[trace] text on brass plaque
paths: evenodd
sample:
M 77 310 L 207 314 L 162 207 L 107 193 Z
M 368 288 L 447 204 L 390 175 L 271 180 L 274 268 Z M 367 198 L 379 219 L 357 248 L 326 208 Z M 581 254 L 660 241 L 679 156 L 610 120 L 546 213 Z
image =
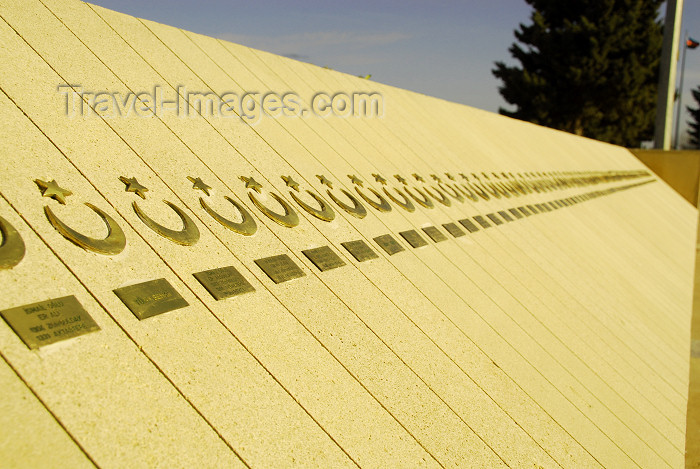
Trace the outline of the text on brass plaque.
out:
M 443 224 L 443 227 L 454 237 L 458 237 L 465 236 L 465 232 L 460 229 L 455 223 L 446 223 L 448 224 Z
M 362 262 L 368 260 L 374 259 L 380 257 L 362 240 L 358 240 L 354 241 L 350 241 L 341 243 L 341 244 L 358 262 Z
M 187 302 L 172 286 L 166 279 L 163 278 L 123 287 L 113 290 L 116 295 L 139 320 L 141 320 L 188 306 Z
M 219 268 L 196 273 L 192 274 L 216 300 L 220 300 L 247 293 L 254 292 L 255 288 L 247 281 L 239 271 L 232 266 Z
M 387 234 L 373 238 L 374 240 L 387 254 L 392 255 L 405 250 L 391 235 Z
M 470 233 L 473 233 L 480 230 L 479 229 L 470 219 L 466 219 L 459 220 L 459 223 L 463 225 Z
M 422 247 L 428 245 L 427 241 L 420 236 L 415 230 L 409 230 L 398 233 L 414 248 Z
M 67 296 L 60 298 L 53 299 L 0 311 L 0 314 L 11 328 L 30 349 L 36 349 L 43 346 L 92 332 L 101 329 L 79 302 L 75 296 Z
M 428 226 L 421 229 L 435 242 L 445 241 L 448 239 L 437 227 L 433 226 Z
M 518 209 L 523 215 L 527 216 L 531 216 L 532 214 L 528 211 L 526 207 L 522 206 L 523 207 L 518 207 Z
M 509 209 L 510 213 L 517 219 L 519 219 L 523 218 L 523 216 L 516 208 L 513 208 Z
M 528 210 L 532 213 L 535 214 L 539 213 L 537 209 L 532 205 L 527 205 Z
M 503 224 L 503 221 L 499 219 L 497 215 L 493 213 L 490 213 L 486 215 L 495 225 L 499 225 Z
M 513 221 L 513 218 L 505 211 L 499 211 L 498 214 L 505 220 L 509 222 Z
M 328 246 L 323 246 L 317 248 L 305 250 L 302 251 L 305 256 L 321 271 L 331 270 L 346 265 L 344 261 Z
M 281 255 L 273 256 L 256 260 L 254 261 L 272 281 L 277 284 L 304 276 L 306 275 L 293 261 L 286 253 Z
M 483 216 L 478 215 L 473 217 L 473 219 L 477 221 L 478 224 L 483 228 L 487 228 L 491 227 L 491 225 Z

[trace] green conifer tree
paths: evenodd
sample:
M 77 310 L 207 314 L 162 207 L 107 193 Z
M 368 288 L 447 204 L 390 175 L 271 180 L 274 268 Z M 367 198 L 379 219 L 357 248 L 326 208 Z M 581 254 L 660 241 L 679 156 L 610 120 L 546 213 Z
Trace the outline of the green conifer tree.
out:
M 690 136 L 690 141 L 691 145 L 695 148 L 700 148 L 700 86 L 696 87 L 698 88 L 692 90 L 692 94 L 695 102 L 699 104 L 698 108 L 691 108 L 690 106 L 686 106 L 687 111 L 692 116 L 692 121 L 687 121 L 689 128 L 688 132 Z
M 514 34 L 519 44 L 514 42 L 509 51 L 521 66 L 510 66 L 498 61 L 492 73 L 503 82 L 499 90 L 506 102 L 515 106 L 515 110 L 500 109 L 501 114 L 624 146 L 638 146 L 642 140 L 653 138 L 658 72 L 662 40 L 662 27 L 657 15 L 663 0 L 525 0 L 533 9 L 530 25 L 521 24 Z

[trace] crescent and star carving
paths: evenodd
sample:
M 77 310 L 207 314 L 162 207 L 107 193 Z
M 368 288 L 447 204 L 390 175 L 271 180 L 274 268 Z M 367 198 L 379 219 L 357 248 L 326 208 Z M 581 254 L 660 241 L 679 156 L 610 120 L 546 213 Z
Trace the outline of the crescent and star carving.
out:
M 44 211 L 47 218 L 50 223 L 62 236 L 71 242 L 84 249 L 97 253 L 107 255 L 116 255 L 122 252 L 126 245 L 126 240 L 124 232 L 115 220 L 99 208 L 89 203 L 84 204 L 101 217 L 108 230 L 107 236 L 103 239 L 99 239 L 86 236 L 73 229 L 60 220 L 53 212 L 48 205 L 44 207 Z M 65 206 L 67 196 L 72 195 L 71 191 L 61 188 L 55 180 L 48 182 L 37 179 L 35 182 L 41 191 L 43 197 L 52 198 Z
M 270 196 L 276 200 L 283 208 L 285 212 L 284 214 L 280 214 L 269 209 L 256 197 L 255 192 L 260 193 L 262 186 L 252 177 L 247 177 L 241 176 L 240 179 L 244 182 L 247 189 L 252 189 L 248 194 L 254 205 L 264 214 L 277 223 L 283 226 L 292 228 L 299 224 L 299 219 L 297 214 L 291 206 L 283 199 L 274 192 L 269 192 Z
M 26 251 L 24 242 L 17 230 L 6 220 L 0 216 L 0 233 L 2 236 L 2 242 L 0 245 L 0 269 L 11 269 L 20 263 L 24 257 Z
M 372 207 L 381 212 L 388 212 L 392 210 L 391 206 L 382 195 L 380 195 L 377 191 L 370 187 L 366 188 L 376 196 L 380 200 L 377 202 L 373 201 L 365 194 L 360 189 L 360 187 L 364 187 L 364 182 L 360 179 L 354 175 L 348 175 L 348 177 L 355 186 L 356 191 L 360 197 Z
M 376 178 L 374 179 L 383 186 L 383 191 L 386 196 L 393 202 L 400 207 L 409 212 L 415 212 L 415 207 L 407 196 L 397 188 L 393 188 L 396 192 L 403 200 L 400 200 L 390 193 L 385 186 L 387 185 L 387 180 L 380 175 L 373 172 L 372 176 Z
M 232 231 L 245 236 L 252 236 L 257 230 L 257 225 L 255 220 L 245 207 L 230 197 L 224 195 L 224 199 L 234 206 L 239 213 L 242 219 L 240 222 L 234 222 L 224 217 L 212 209 L 207 203 L 203 197 L 198 198 L 203 209 L 216 221 L 226 228 Z M 187 179 L 193 183 L 193 189 L 200 190 L 206 194 L 206 196 L 210 196 L 210 191 L 213 189 L 205 183 L 199 177 L 195 178 L 188 175 Z
M 394 176 L 400 183 L 404 184 L 403 190 L 417 203 L 422 207 L 430 209 L 434 208 L 434 204 L 427 195 L 418 188 L 413 188 L 422 198 L 417 197 L 408 187 L 408 183 L 405 178 L 399 175 Z
M 320 208 L 316 209 L 303 202 L 295 193 L 300 191 L 298 183 L 290 176 L 281 176 L 287 186 L 294 189 L 289 191 L 291 197 L 301 208 L 311 215 L 321 220 L 329 222 L 335 218 L 335 213 L 332 209 L 329 204 L 318 195 L 310 190 L 305 190 L 316 202 Z
M 355 217 L 362 219 L 367 215 L 367 212 L 363 205 L 350 193 L 344 189 L 339 189 L 343 194 L 350 199 L 354 206 L 351 207 L 339 200 L 331 191 L 333 187 L 330 181 L 322 175 L 316 175 L 320 182 L 320 183 L 325 185 L 330 189 L 327 189 L 327 193 L 333 202 L 346 212 Z
M 174 230 L 166 227 L 158 223 L 143 212 L 136 201 L 132 202 L 132 206 L 135 213 L 144 224 L 156 233 L 165 238 L 177 244 L 185 246 L 190 246 L 196 244 L 200 237 L 200 233 L 194 221 L 181 209 L 171 202 L 164 200 L 162 201 L 175 212 L 181 220 L 183 224 L 182 230 Z M 118 178 L 126 185 L 126 192 L 132 192 L 145 200 L 145 192 L 149 191 L 134 178 L 127 178 L 122 176 Z

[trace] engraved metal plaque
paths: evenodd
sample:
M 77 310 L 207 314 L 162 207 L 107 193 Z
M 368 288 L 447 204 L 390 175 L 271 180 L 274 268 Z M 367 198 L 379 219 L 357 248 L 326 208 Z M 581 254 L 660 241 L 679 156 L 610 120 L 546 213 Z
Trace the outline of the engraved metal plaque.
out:
M 423 231 L 431 238 L 433 242 L 440 242 L 445 241 L 448 239 L 436 226 L 432 226 L 422 228 Z
M 329 270 L 347 265 L 329 246 L 323 246 L 318 248 L 310 249 L 302 251 L 305 256 L 321 271 Z
M 509 209 L 509 211 L 516 219 L 520 219 L 524 217 L 523 216 L 516 208 L 513 208 Z
M 505 211 L 499 211 L 498 214 L 505 220 L 509 222 L 513 221 L 513 218 Z
M 387 234 L 373 238 L 374 240 L 387 254 L 392 255 L 405 250 L 391 235 Z
M 495 225 L 499 225 L 503 224 L 503 222 L 496 214 L 492 213 L 486 215 Z
M 398 233 L 414 248 L 422 247 L 428 245 L 428 242 L 419 235 L 417 231 L 413 230 L 409 230 Z
M 479 229 L 470 219 L 466 219 L 459 220 L 459 223 L 463 225 L 468 231 L 468 232 L 473 233 L 480 230 Z
M 535 214 L 539 213 L 539 212 L 535 207 L 531 205 L 527 205 L 527 209 L 533 214 Z
M 524 215 L 528 217 L 532 215 L 527 209 L 526 207 L 522 206 L 517 208 L 519 209 L 518 210 Z
M 355 241 L 351 241 L 340 243 L 358 262 L 362 262 L 380 257 L 362 240 L 357 240 Z
M 178 293 L 166 279 L 163 278 L 123 287 L 113 290 L 116 295 L 139 320 L 141 320 L 164 313 L 185 307 L 189 305 L 185 299 Z
M 36 349 L 46 345 L 61 341 L 99 330 L 101 329 L 79 302 L 75 296 L 67 296 L 0 311 L 3 318 L 29 349 Z
M 492 226 L 483 216 L 478 215 L 473 217 L 482 228 L 488 228 Z
M 219 268 L 195 273 L 193 275 L 202 285 L 217 301 L 247 293 L 254 292 L 255 288 L 247 281 L 239 271 L 232 266 Z
M 464 236 L 467 234 L 459 228 L 455 223 L 448 223 L 446 224 L 442 224 L 446 231 L 447 231 L 454 237 L 459 237 Z
M 273 282 L 277 284 L 305 276 L 306 275 L 294 262 L 287 254 L 284 254 L 260 259 L 254 261 L 270 278 Z

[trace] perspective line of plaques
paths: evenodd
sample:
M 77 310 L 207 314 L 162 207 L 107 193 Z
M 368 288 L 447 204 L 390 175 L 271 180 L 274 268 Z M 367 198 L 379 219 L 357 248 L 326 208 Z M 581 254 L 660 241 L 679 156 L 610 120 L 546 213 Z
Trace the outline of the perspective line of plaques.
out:
M 434 202 L 450 206 L 450 198 L 461 203 L 466 197 L 474 201 L 501 198 L 507 199 L 533 193 L 541 193 L 645 177 L 650 173 L 643 171 L 617 171 L 613 172 L 567 172 L 511 174 L 472 176 L 461 175 L 463 181 L 456 183 L 450 174 L 445 174 L 451 182 L 444 182 L 433 174 L 433 187 L 408 187 L 408 182 L 400 176 L 396 176 L 403 190 L 394 186 L 394 194 L 382 186 L 386 198 L 354 175 L 349 176 L 360 198 L 379 213 L 393 210 L 389 200 L 408 212 L 415 211 L 417 205 L 428 210 L 434 207 Z M 535 215 L 553 211 L 616 192 L 656 181 L 648 179 L 643 181 L 584 193 L 576 196 L 518 206 L 448 222 L 438 226 L 421 227 L 422 234 L 414 229 L 373 237 L 374 243 L 390 257 L 406 250 L 404 243 L 414 249 L 420 248 Z M 31 350 L 101 329 L 73 295 L 2 310 L 0 315 Z M 187 302 L 166 279 L 160 278 L 114 289 L 114 293 L 137 318 L 141 320 L 188 306 Z M 48 222 L 65 238 L 85 250 L 104 255 L 117 255 L 125 248 L 127 240 L 122 230 L 114 219 L 94 205 L 87 204 L 104 222 L 109 230 L 105 239 L 90 238 L 69 227 L 58 218 L 47 204 L 44 209 Z M 232 265 L 192 274 L 217 301 L 256 291 L 249 281 Z M 164 201 L 182 220 L 182 230 L 172 230 L 151 219 L 134 200 L 132 207 L 141 221 L 155 232 L 177 244 L 189 247 L 199 240 L 199 230 L 195 222 L 175 204 Z M 241 177 L 253 206 L 280 225 L 292 228 L 299 224 L 299 217 L 291 204 L 275 193 L 268 193 L 285 209 L 283 214 L 272 211 L 257 198 L 262 186 L 251 177 Z M 15 228 L 0 216 L 0 269 L 11 269 L 22 261 L 25 253 L 24 242 Z M 258 268 L 277 284 L 304 277 L 307 273 L 286 254 L 254 260 Z M 257 224 L 245 205 L 229 197 L 225 197 L 240 213 L 240 221 L 230 221 L 212 210 L 204 198 L 200 197 L 202 208 L 221 224 L 240 235 L 251 236 L 257 231 Z M 282 176 L 294 202 L 310 214 L 324 221 L 334 220 L 335 213 L 328 202 L 310 190 L 305 191 L 318 203 L 318 209 L 307 205 L 296 196 L 300 186 L 289 176 Z M 321 246 L 301 251 L 321 273 L 347 265 L 330 246 Z M 334 204 L 356 218 L 364 218 L 368 211 L 355 196 L 344 189 L 339 190 L 352 202 L 348 206 L 334 195 L 331 181 L 318 175 L 319 182 L 327 187 L 327 193 Z M 359 239 L 339 243 L 357 262 L 372 261 L 380 256 L 365 240 Z M 47 181 L 37 179 L 36 183 L 43 196 L 65 205 L 72 191 L 62 188 L 55 180 Z M 126 190 L 145 200 L 148 189 L 135 179 L 121 176 Z M 208 198 L 212 189 L 199 178 L 188 177 L 195 190 L 199 190 Z M 375 173 L 375 181 L 387 187 L 387 180 Z M 377 200 L 372 200 L 362 189 L 367 189 Z M 425 183 L 421 176 L 414 174 L 415 181 Z

